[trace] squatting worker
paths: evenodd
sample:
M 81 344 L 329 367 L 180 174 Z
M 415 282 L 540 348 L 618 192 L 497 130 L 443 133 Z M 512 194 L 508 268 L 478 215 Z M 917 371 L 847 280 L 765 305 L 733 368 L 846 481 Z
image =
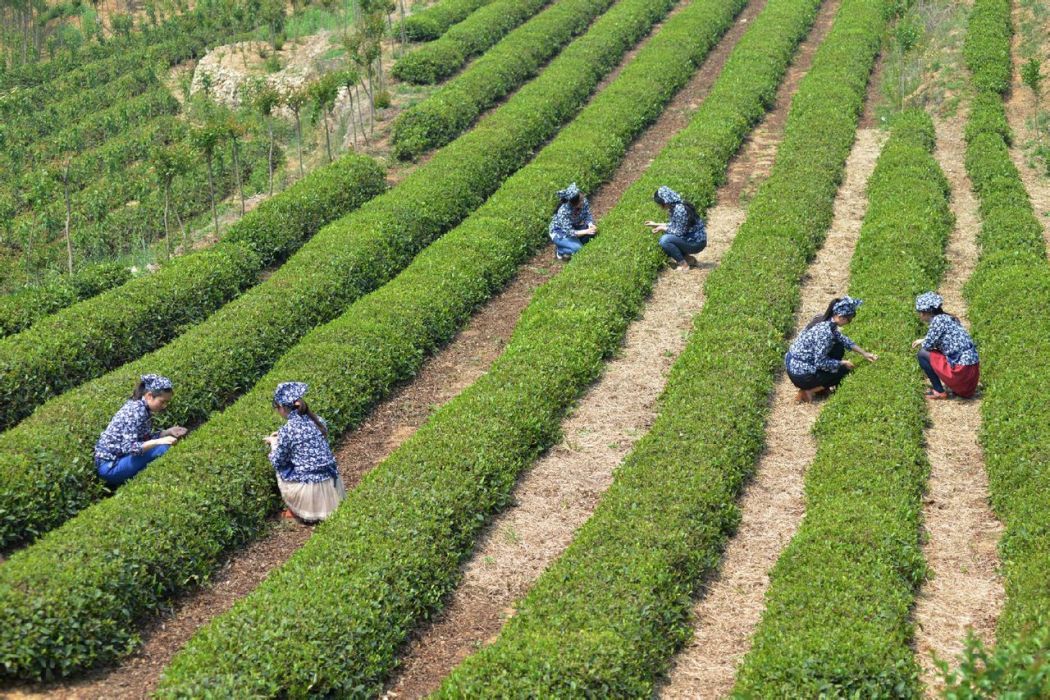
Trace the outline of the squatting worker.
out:
M 676 264 L 676 270 L 686 270 L 691 266 L 698 265 L 694 255 L 704 250 L 707 244 L 706 223 L 698 214 L 694 206 L 669 187 L 661 185 L 654 194 L 654 201 L 662 207 L 669 215 L 669 220 L 665 224 L 646 220 L 645 225 L 651 228 L 653 233 L 660 234 L 659 244 L 664 251 Z
M 797 397 L 800 402 L 811 402 L 816 395 L 838 385 L 850 370 L 854 369 L 854 364 L 843 359 L 846 350 L 853 350 L 870 362 L 877 361 L 877 355 L 864 350 L 841 332 L 840 328 L 849 324 L 854 318 L 862 300 L 846 296 L 832 300 L 823 314 L 812 319 L 791 345 L 785 357 L 785 365 L 789 378 L 799 390 Z
M 573 254 L 579 251 L 597 232 L 596 228 L 587 198 L 581 192 L 574 181 L 566 188 L 557 192 L 558 203 L 549 226 L 549 235 L 555 246 L 555 258 L 559 260 L 569 260 Z
M 336 467 L 336 460 L 327 440 L 328 430 L 326 422 L 311 411 L 303 399 L 307 391 L 307 384 L 300 382 L 285 382 L 277 385 L 272 405 L 286 422 L 279 430 L 263 439 L 270 447 L 269 458 L 276 471 L 279 490 L 287 508 L 281 515 L 286 518 L 297 518 L 307 523 L 323 520 L 333 512 L 346 495 L 344 486 Z
M 169 379 L 155 374 L 146 374 L 141 377 L 129 400 L 119 409 L 101 435 L 95 447 L 94 458 L 98 475 L 109 485 L 118 486 L 137 474 L 153 461 L 165 454 L 176 441 L 187 433 L 186 427 L 175 426 L 162 431 L 152 431 L 152 415 L 165 411 L 173 395 L 173 385 Z
M 929 325 L 926 337 L 914 340 L 911 348 L 921 347 L 917 354 L 918 363 L 930 381 L 932 387 L 925 393 L 928 398 L 937 400 L 950 398 L 945 386 L 960 397 L 969 398 L 975 394 L 979 378 L 979 359 L 974 341 L 957 318 L 944 311 L 942 297 L 934 292 L 926 292 L 917 297 L 915 307 L 922 321 Z

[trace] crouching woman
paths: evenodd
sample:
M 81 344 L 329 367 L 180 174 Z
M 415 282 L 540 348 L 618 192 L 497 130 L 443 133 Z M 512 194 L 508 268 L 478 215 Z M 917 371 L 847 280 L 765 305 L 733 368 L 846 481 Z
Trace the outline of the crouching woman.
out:
M 861 348 L 839 329 L 851 323 L 862 301 L 846 296 L 831 301 L 824 314 L 813 319 L 794 341 L 785 357 L 785 366 L 790 380 L 799 389 L 797 399 L 801 402 L 811 402 L 817 395 L 838 385 L 854 366 L 853 362 L 843 359 L 846 350 L 853 350 L 869 361 L 874 362 L 878 356 Z
M 171 445 L 188 432 L 185 427 L 175 426 L 162 431 L 152 431 L 152 415 L 165 411 L 173 395 L 173 385 L 169 379 L 155 374 L 142 375 L 131 397 L 114 416 L 99 438 L 94 451 L 94 458 L 98 475 L 110 486 L 119 486 L 144 469 L 149 464 L 167 452 Z
M 928 398 L 937 400 L 950 398 L 946 388 L 962 398 L 970 398 L 975 395 L 979 379 L 979 359 L 973 339 L 957 319 L 942 309 L 943 298 L 933 292 L 927 292 L 917 296 L 915 308 L 923 322 L 929 325 L 926 337 L 914 340 L 911 347 L 918 348 L 917 361 L 932 385 L 926 394 Z
M 277 386 L 272 405 L 286 422 L 279 430 L 263 439 L 270 447 L 269 458 L 276 471 L 279 490 L 287 507 L 281 516 L 311 523 L 326 519 L 345 497 L 345 488 L 336 467 L 336 460 L 327 440 L 328 429 L 326 422 L 312 412 L 303 399 L 308 387 L 303 382 L 284 382 Z

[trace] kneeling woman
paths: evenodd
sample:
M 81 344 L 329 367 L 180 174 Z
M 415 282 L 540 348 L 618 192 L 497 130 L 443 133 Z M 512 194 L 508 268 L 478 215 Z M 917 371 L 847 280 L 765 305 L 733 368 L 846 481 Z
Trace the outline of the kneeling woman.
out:
M 575 182 L 564 189 L 557 192 L 559 202 L 549 225 L 549 235 L 555 246 L 555 258 L 559 260 L 568 260 L 586 244 L 597 232 L 587 198 L 582 194 Z
M 846 296 L 840 299 L 833 299 L 822 316 L 815 317 L 794 341 L 785 357 L 785 365 L 789 378 L 799 390 L 797 397 L 800 402 L 811 402 L 816 395 L 839 384 L 849 371 L 855 368 L 853 363 L 842 359 L 846 350 L 853 350 L 869 361 L 874 362 L 878 356 L 861 348 L 839 330 L 842 326 L 849 325 L 862 301 Z
M 959 320 L 942 309 L 943 298 L 933 292 L 927 292 L 917 296 L 915 308 L 923 322 L 930 326 L 924 338 L 916 339 L 912 344 L 913 349 L 922 345 L 917 355 L 918 363 L 931 382 L 932 388 L 926 392 L 930 399 L 949 399 L 945 386 L 960 397 L 969 398 L 975 394 L 979 378 L 979 359 L 974 342 Z
M 705 249 L 707 244 L 706 223 L 698 214 L 692 204 L 684 200 L 677 192 L 666 186 L 660 186 L 654 194 L 654 201 L 665 209 L 669 215 L 669 221 L 665 223 L 648 221 L 644 224 L 650 227 L 655 234 L 662 234 L 658 244 L 670 258 L 675 261 L 677 270 L 686 270 L 691 266 L 696 266 L 697 262 L 693 255 Z
M 165 410 L 173 395 L 173 387 L 170 379 L 154 374 L 143 375 L 131 397 L 114 416 L 96 444 L 94 455 L 97 473 L 110 486 L 120 485 L 141 471 L 151 462 L 163 455 L 176 441 L 188 432 L 182 426 L 175 426 L 159 432 L 152 429 L 152 415 Z
M 289 518 L 296 517 L 305 522 L 315 522 L 327 518 L 336 508 L 345 496 L 345 488 L 336 467 L 336 460 L 327 441 L 328 428 L 325 422 L 311 411 L 303 399 L 308 387 L 302 382 L 286 382 L 278 385 L 272 404 L 286 422 L 277 432 L 263 439 L 270 447 L 269 458 L 276 471 L 279 489 L 287 508 L 282 515 Z

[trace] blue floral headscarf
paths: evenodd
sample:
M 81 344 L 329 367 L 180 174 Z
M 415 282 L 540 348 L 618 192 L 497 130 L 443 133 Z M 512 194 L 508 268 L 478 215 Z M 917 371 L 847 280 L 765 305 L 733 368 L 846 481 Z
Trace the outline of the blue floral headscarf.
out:
M 283 382 L 278 385 L 275 391 L 273 402 L 277 405 L 288 408 L 294 407 L 295 402 L 301 399 L 306 394 L 308 387 L 307 383 L 299 382 Z
M 916 311 L 921 312 L 931 312 L 943 306 L 943 298 L 937 293 L 931 291 L 920 294 L 916 299 L 915 306 Z
M 834 304 L 832 308 L 833 314 L 848 317 L 852 317 L 856 315 L 858 307 L 863 303 L 862 300 L 853 298 L 849 296 L 845 296 Z
M 164 392 L 173 390 L 173 385 L 170 379 L 156 374 L 141 375 L 140 379 L 143 385 L 144 391 L 155 395 Z
M 657 198 L 660 203 L 667 205 L 673 205 L 683 202 L 682 197 L 668 186 L 660 186 L 656 193 Z
M 560 201 L 564 203 L 570 201 L 579 195 L 580 195 L 580 191 L 577 185 L 577 183 L 573 182 L 566 188 L 557 192 L 557 196 Z

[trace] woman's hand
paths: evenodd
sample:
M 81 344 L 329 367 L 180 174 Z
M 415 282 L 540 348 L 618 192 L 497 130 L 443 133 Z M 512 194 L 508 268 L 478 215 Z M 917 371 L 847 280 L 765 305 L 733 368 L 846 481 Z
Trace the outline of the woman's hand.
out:
M 841 363 L 846 369 L 851 371 L 855 369 L 855 365 L 850 361 L 845 360 L 841 361 Z
M 875 362 L 878 358 L 877 354 L 865 351 L 862 351 L 861 354 L 867 361 L 871 362 Z
M 148 450 L 161 445 L 173 445 L 177 441 L 176 437 L 169 435 L 163 435 L 155 439 L 146 441 L 142 443 L 142 450 Z
M 924 342 L 925 338 L 918 338 L 911 343 L 911 347 L 914 349 L 918 347 Z
M 180 439 L 186 435 L 188 431 L 185 427 L 179 426 L 174 426 L 165 430 L 160 434 L 163 436 L 171 436 Z
M 269 446 L 271 450 L 275 449 L 277 440 L 277 433 L 275 432 L 264 438 L 263 437 L 263 442 Z

